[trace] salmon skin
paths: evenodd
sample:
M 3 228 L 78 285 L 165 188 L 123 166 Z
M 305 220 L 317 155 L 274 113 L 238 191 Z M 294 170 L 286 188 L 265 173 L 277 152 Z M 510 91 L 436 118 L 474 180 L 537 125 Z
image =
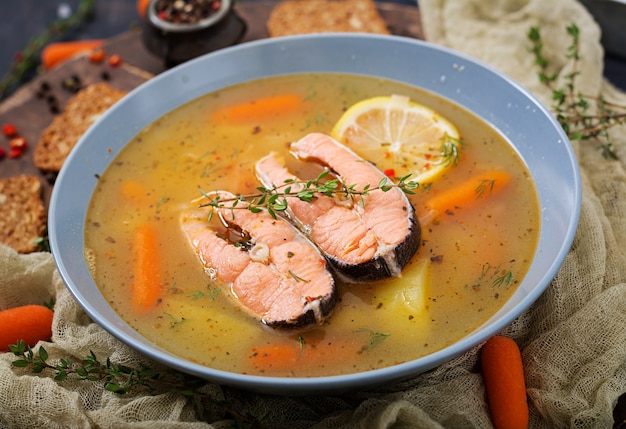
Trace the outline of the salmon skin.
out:
M 247 209 L 244 202 L 238 201 L 236 210 L 232 208 L 232 203 L 224 201 L 237 197 L 223 190 L 209 193 L 209 198 L 222 200 L 224 208 L 202 207 L 184 210 L 180 216 L 181 227 L 189 242 L 211 278 L 229 285 L 234 300 L 249 313 L 258 318 L 265 324 L 274 328 L 284 328 L 301 327 L 316 323 L 321 324 L 330 314 L 336 302 L 336 287 L 334 278 L 327 268 L 326 260 L 313 243 L 285 219 L 279 217 L 275 219 L 265 210 L 255 213 Z M 215 210 L 209 222 L 209 214 L 211 209 Z
M 335 198 L 319 194 L 310 202 L 303 201 L 296 197 L 287 197 L 287 217 L 316 244 L 342 280 L 351 283 L 359 283 L 401 275 L 402 270 L 417 251 L 420 244 L 421 230 L 414 208 L 402 190 L 394 186 L 390 191 L 374 190 L 362 197 L 356 197 L 356 201 L 339 201 Z M 311 133 L 291 145 L 291 154 L 298 159 L 322 165 L 338 177 L 340 181 L 358 191 L 364 190 L 365 186 L 376 187 L 385 176 L 382 172 L 340 143 L 325 134 Z M 265 187 L 282 186 L 287 181 L 300 180 L 285 167 L 284 161 L 273 152 L 256 163 L 256 174 Z M 296 190 L 296 185 L 292 185 L 292 190 Z

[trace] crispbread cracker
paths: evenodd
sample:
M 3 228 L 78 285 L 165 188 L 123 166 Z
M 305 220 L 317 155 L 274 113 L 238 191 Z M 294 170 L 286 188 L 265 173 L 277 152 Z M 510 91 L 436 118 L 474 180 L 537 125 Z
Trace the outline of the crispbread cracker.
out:
M 50 125 L 43 131 L 33 156 L 34 165 L 45 172 L 59 172 L 65 160 L 74 146 L 91 125 L 109 108 L 124 96 L 126 92 L 111 87 L 105 83 L 97 83 L 88 86 L 80 91 L 69 100 L 62 114 L 56 117 Z
M 29 175 L 21 175 L 12 177 L 0 179 L 0 242 L 13 248 L 20 253 L 32 253 L 39 247 L 35 242 L 37 238 L 42 237 L 46 228 L 46 216 L 45 209 L 41 194 L 42 186 L 39 178 Z
M 390 34 L 385 22 L 379 14 L 373 1 L 369 0 L 288 0 L 280 3 L 273 9 L 267 23 L 268 34 L 272 37 L 300 34 L 332 32 L 354 32 L 367 33 Z

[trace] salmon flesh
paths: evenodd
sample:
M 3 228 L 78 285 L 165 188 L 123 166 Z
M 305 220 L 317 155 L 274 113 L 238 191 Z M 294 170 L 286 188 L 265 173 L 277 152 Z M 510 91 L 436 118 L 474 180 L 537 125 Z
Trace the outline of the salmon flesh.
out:
M 334 278 L 327 268 L 326 260 L 314 244 L 285 219 L 279 217 L 275 219 L 265 210 L 255 213 L 247 209 L 246 203 L 239 201 L 235 210 L 227 200 L 237 198 L 233 194 L 223 191 L 209 193 L 209 198 L 223 200 L 222 208 L 208 206 L 185 210 L 181 215 L 181 226 L 191 246 L 203 264 L 206 272 L 213 278 L 229 285 L 234 300 L 248 312 L 270 327 L 300 327 L 316 323 L 321 324 L 331 312 L 336 302 L 336 287 Z M 209 222 L 209 212 L 214 211 Z
M 287 217 L 317 245 L 338 276 L 346 282 L 358 283 L 398 276 L 420 247 L 421 229 L 413 207 L 403 191 L 393 186 L 389 191 L 373 190 L 362 196 L 356 196 L 354 200 L 337 198 L 319 194 L 309 203 L 295 196 L 287 197 Z M 328 169 L 346 186 L 354 186 L 355 191 L 362 191 L 367 187 L 375 188 L 385 176 L 380 170 L 331 137 L 320 133 L 311 133 L 291 145 L 291 152 L 294 157 L 303 161 L 316 163 Z M 282 186 L 287 181 L 301 180 L 285 167 L 284 161 L 273 152 L 256 163 L 256 174 L 265 187 Z M 297 190 L 296 185 L 292 185 L 292 191 Z

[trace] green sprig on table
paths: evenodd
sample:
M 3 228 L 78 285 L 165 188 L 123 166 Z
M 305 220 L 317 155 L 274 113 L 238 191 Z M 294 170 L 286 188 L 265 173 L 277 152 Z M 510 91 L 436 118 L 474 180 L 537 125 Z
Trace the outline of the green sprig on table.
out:
M 0 82 L 0 100 L 5 98 L 13 89 L 23 82 L 25 75 L 36 68 L 40 64 L 39 55 L 42 48 L 47 44 L 66 33 L 71 29 L 77 26 L 91 18 L 95 7 L 95 0 L 81 0 L 78 7 L 77 11 L 69 17 L 64 19 L 60 19 L 52 23 L 45 32 L 31 39 L 27 44 L 22 51 L 16 54 L 10 69 L 5 75 Z
M 225 398 L 217 398 L 201 389 L 208 383 L 203 379 L 174 370 L 169 370 L 159 373 L 149 366 L 142 364 L 135 368 L 112 362 L 108 357 L 104 363 L 92 352 L 87 356 L 78 361 L 67 358 L 62 358 L 52 362 L 45 348 L 40 345 L 37 352 L 20 340 L 17 344 L 9 346 L 10 350 L 17 358 L 12 365 L 19 368 L 29 368 L 32 373 L 38 374 L 52 370 L 55 380 L 60 382 L 72 379 L 81 381 L 96 382 L 101 382 L 106 390 L 118 394 L 145 393 L 151 395 L 170 392 L 174 392 L 187 398 L 194 406 L 196 412 L 199 416 L 203 415 L 203 404 L 207 403 L 223 412 L 223 417 L 231 418 L 241 427 L 254 427 L 258 424 L 254 417 L 242 414 L 229 405 Z
M 581 58 L 579 49 L 580 31 L 576 24 L 572 23 L 565 28 L 571 39 L 571 43 L 568 47 L 565 56 L 573 62 L 572 70 L 564 76 L 564 81 L 562 87 L 556 87 L 557 73 L 549 73 L 550 65 L 548 61 L 543 55 L 543 44 L 539 27 L 531 27 L 527 35 L 532 44 L 530 51 L 535 55 L 535 63 L 539 69 L 538 75 L 540 82 L 552 91 L 553 108 L 557 119 L 563 129 L 571 140 L 588 140 L 597 137 L 601 143 L 600 148 L 604 157 L 608 159 L 619 159 L 613 148 L 608 129 L 617 125 L 626 124 L 626 106 L 617 105 L 609 102 L 601 95 L 595 97 L 582 95 L 576 86 L 576 80 L 580 73 L 578 63 Z M 593 102 L 598 106 L 598 114 L 589 114 L 589 108 Z

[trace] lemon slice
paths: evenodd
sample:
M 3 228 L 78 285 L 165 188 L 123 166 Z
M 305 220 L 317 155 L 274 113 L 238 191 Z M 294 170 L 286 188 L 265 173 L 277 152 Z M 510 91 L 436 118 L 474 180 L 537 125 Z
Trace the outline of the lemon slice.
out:
M 392 95 L 370 98 L 359 102 L 350 107 L 337 122 L 331 132 L 331 136 L 349 147 L 366 160 L 372 162 L 389 176 L 399 178 L 411 174 L 409 180 L 422 184 L 431 183 L 457 162 L 460 148 L 460 139 L 458 130 L 454 125 L 434 110 L 412 101 L 406 96 Z

